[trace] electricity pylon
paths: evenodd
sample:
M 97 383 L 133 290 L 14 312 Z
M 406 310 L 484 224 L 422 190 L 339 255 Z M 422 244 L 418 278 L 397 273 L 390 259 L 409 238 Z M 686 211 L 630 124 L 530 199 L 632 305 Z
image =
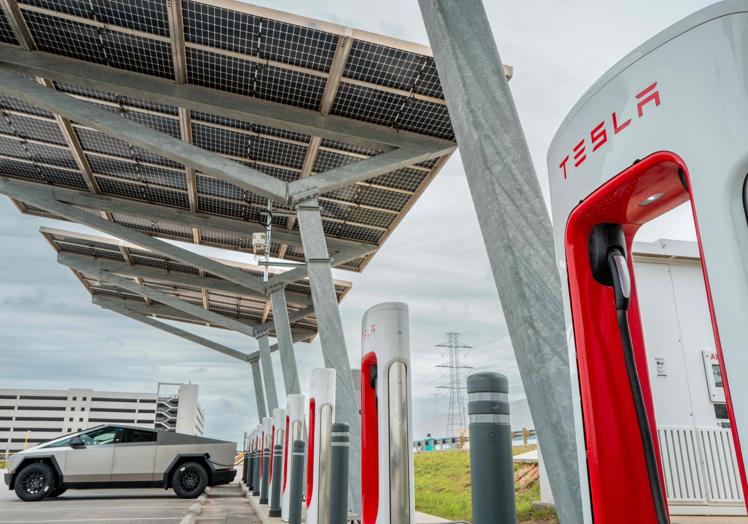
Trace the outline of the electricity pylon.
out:
M 461 370 L 473 368 L 470 366 L 461 364 L 460 357 L 460 350 L 473 348 L 472 346 L 461 344 L 459 340 L 460 334 L 455 332 L 447 333 L 448 341 L 434 347 L 447 348 L 448 357 L 448 361 L 437 366 L 449 369 L 449 383 L 444 385 L 438 386 L 439 389 L 449 389 L 449 406 L 447 428 L 453 438 L 459 436 L 459 433 L 467 427 L 465 411 L 466 409 L 466 400 L 463 392 L 467 386 L 463 383 Z

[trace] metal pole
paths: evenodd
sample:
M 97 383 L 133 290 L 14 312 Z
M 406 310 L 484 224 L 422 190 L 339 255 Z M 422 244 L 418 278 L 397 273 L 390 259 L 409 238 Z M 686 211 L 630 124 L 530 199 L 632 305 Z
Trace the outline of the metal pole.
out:
M 472 498 L 473 524 L 515 524 L 516 520 L 513 459 L 512 452 L 512 435 L 510 422 L 507 378 L 503 375 L 491 372 L 479 372 L 468 376 L 467 380 Z
M 272 290 L 270 295 L 272 306 L 273 317 L 280 356 L 281 364 L 284 380 L 286 394 L 300 394 L 300 388 L 296 360 L 294 351 L 293 342 L 284 287 Z
M 303 244 L 309 280 L 320 336 L 325 366 L 336 370 L 336 392 L 335 411 L 337 419 L 349 424 L 351 435 L 349 462 L 349 480 L 352 512 L 358 513 L 360 505 L 361 467 L 360 417 L 356 400 L 356 396 L 332 274 L 330 262 L 317 197 L 303 201 L 297 208 L 297 217 Z
M 331 464 L 328 500 L 329 500 L 328 523 L 321 524 L 346 524 L 348 516 L 348 479 L 350 435 L 349 425 L 345 423 L 333 423 L 331 437 Z
M 267 401 L 268 412 L 272 414 L 274 410 L 278 408 L 278 402 L 277 393 L 269 343 L 267 334 L 266 333 L 256 337 L 259 345 L 260 359 Z
M 262 421 L 267 415 L 262 379 L 258 360 L 256 360 L 251 362 L 252 373 L 258 416 L 259 420 Z
M 528 148 L 486 14 L 480 0 L 418 0 L 458 143 L 485 244 L 514 350 L 536 428 L 540 447 L 544 452 L 561 523 L 576 524 L 583 521 L 579 471 L 580 457 L 576 445 L 570 372 L 565 335 L 565 326 L 558 269 L 556 265 L 551 225 Z
M 282 509 L 281 504 L 281 480 L 283 475 L 282 472 L 282 445 L 276 444 L 273 450 L 273 466 L 272 485 L 269 517 L 280 517 Z
M 305 442 L 302 440 L 293 440 L 293 448 L 290 468 L 292 472 L 291 476 L 290 493 L 289 524 L 301 524 L 302 504 L 302 493 L 304 474 Z

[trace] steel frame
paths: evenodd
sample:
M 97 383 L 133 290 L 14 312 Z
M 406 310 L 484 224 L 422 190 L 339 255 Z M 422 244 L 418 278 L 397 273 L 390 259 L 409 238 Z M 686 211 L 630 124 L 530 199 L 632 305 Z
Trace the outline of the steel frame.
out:
M 461 147 L 465 170 L 512 344 L 535 424 L 561 523 L 583 522 L 571 388 L 570 375 L 559 274 L 555 261 L 552 227 L 512 95 L 501 68 L 501 60 L 482 1 L 418 0 L 456 135 Z
M 383 38 L 368 33 L 357 32 L 322 22 L 325 29 L 341 35 L 329 73 L 321 73 L 327 80 L 320 113 L 186 84 L 185 48 L 199 45 L 185 42 L 179 2 L 169 2 L 169 38 L 143 33 L 146 38 L 168 42 L 171 46 L 176 79 L 170 81 L 37 51 L 16 0 L 0 0 L 23 49 L 0 44 L 0 91 L 59 115 L 61 129 L 71 135 L 72 120 L 185 165 L 191 218 L 197 218 L 195 171 L 219 178 L 284 205 L 296 207 L 306 267 L 288 271 L 264 285 L 221 264 L 112 222 L 107 210 L 99 218 L 47 194 L 19 189 L 19 185 L 0 179 L 0 192 L 72 221 L 85 224 L 196 267 L 271 298 L 276 324 L 287 391 L 298 391 L 298 376 L 293 359 L 292 338 L 282 286 L 308 275 L 326 365 L 337 370 L 336 412 L 356 436 L 361 433 L 353 385 L 331 267 L 374 251 L 377 246 L 334 247 L 340 242 L 326 242 L 319 206 L 319 196 L 346 185 L 360 183 L 387 172 L 432 159 L 442 158 L 430 172 L 432 178 L 455 147 L 456 143 L 328 114 L 340 81 L 363 85 L 362 81 L 343 78 L 344 65 L 354 37 L 374 42 Z M 287 183 L 215 153 L 208 152 L 191 144 L 190 113 L 185 108 L 303 133 L 312 137 L 298 181 Z M 254 328 L 166 295 L 83 260 L 77 262 L 95 275 L 118 286 L 211 323 L 216 323 L 258 338 L 267 398 L 263 397 L 259 366 L 255 360 L 252 365 L 258 412 L 261 418 L 278 405 L 267 334 Z M 67 82 L 95 89 L 162 102 L 179 108 L 181 139 L 116 116 L 106 110 L 53 89 L 50 80 Z M 379 155 L 310 177 L 322 139 L 336 140 L 384 152 Z M 350 452 L 353 511 L 357 512 L 360 480 L 360 441 L 353 439 Z M 297 24 L 308 25 L 308 20 L 265 9 L 230 3 L 230 8 L 273 17 L 292 18 Z M 92 192 L 96 193 L 95 179 L 90 168 L 77 162 Z M 101 22 L 55 12 L 56 16 L 95 26 Z M 404 91 L 399 94 L 443 104 L 443 100 Z M 46 79 L 43 86 L 20 77 L 14 73 Z M 167 221 L 184 214 L 175 210 L 161 213 Z M 275 239 L 288 245 L 285 240 L 297 240 L 290 231 Z M 105 26 L 109 30 L 138 34 L 136 30 Z M 193 241 L 200 244 L 199 229 L 192 227 Z M 45 8 L 23 5 L 22 9 L 39 12 Z M 101 197 L 76 195 L 90 203 Z M 299 67 L 280 63 L 275 65 L 288 69 Z M 418 46 L 417 52 L 428 54 L 428 49 Z M 232 53 L 211 48 L 209 52 Z M 60 260 L 72 264 L 68 257 Z

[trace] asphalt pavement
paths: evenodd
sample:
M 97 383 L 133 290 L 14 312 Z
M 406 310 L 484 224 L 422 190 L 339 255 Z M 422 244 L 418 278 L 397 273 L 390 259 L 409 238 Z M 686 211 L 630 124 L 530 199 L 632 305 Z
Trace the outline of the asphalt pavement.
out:
M 17 524 L 34 523 L 77 523 L 152 524 L 168 524 L 179 523 L 195 500 L 179 499 L 171 490 L 153 489 L 69 490 L 59 497 L 35 502 L 22 502 L 3 482 L 0 491 L 0 524 L 11 523 Z

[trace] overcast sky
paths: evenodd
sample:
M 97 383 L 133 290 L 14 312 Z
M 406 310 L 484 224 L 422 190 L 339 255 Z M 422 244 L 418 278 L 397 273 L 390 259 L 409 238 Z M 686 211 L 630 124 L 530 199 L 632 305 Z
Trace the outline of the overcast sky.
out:
M 60 388 L 87 387 L 118 391 L 155 391 L 158 382 L 192 382 L 200 384 L 200 400 L 207 413 L 207 434 L 239 441 L 243 432 L 257 420 L 249 366 L 98 308 L 70 272 L 56 263 L 53 251 L 37 231 L 43 225 L 80 230 L 86 229 L 21 215 L 8 199 L 0 198 L 0 383 L 8 387 Z M 441 350 L 433 346 L 446 340 L 445 331 L 460 331 L 463 342 L 472 346 L 463 359 L 477 369 L 500 371 L 510 377 L 512 398 L 522 398 L 523 392 L 459 155 L 455 154 L 361 276 L 340 271 L 337 276 L 355 283 L 341 308 L 349 354 L 355 368 L 360 356 L 359 332 L 362 312 L 381 301 L 405 301 L 410 306 L 412 347 L 415 436 L 446 433 L 447 400 L 438 386 L 448 379 L 437 365 L 446 359 Z M 705 0 L 627 1 L 486 0 L 485 4 L 503 62 L 515 67 L 511 86 L 542 187 L 547 189 L 545 155 L 553 133 L 575 101 L 604 71 L 647 38 L 710 2 Z M 426 44 L 426 35 L 416 0 L 384 0 L 351 2 L 347 0 L 259 0 L 258 4 Z M 639 240 L 666 238 L 692 239 L 693 231 L 688 214 L 681 210 L 642 231 Z M 296 345 L 303 391 L 312 368 L 323 365 L 319 343 Z M 256 341 L 217 329 L 189 328 L 197 333 L 248 352 L 256 349 Z M 277 382 L 282 391 L 282 379 L 278 371 Z M 221 252 L 226 259 L 238 256 Z

